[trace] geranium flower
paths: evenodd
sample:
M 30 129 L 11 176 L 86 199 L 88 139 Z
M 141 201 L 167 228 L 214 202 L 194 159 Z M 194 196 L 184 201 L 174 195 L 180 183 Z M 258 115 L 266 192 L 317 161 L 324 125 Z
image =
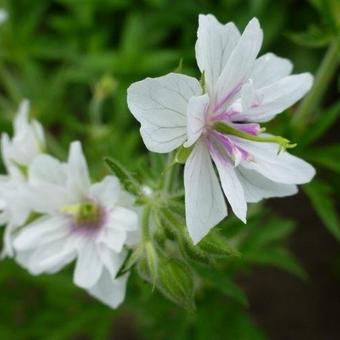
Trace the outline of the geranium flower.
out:
M 30 166 L 28 171 L 30 195 L 32 210 L 40 216 L 30 224 L 23 227 L 15 237 L 14 242 L 17 261 L 35 275 L 42 273 L 55 273 L 70 263 L 76 261 L 74 273 L 74 283 L 78 286 L 87 289 L 88 293 L 113 308 L 117 307 L 124 299 L 128 274 L 115 278 L 127 254 L 125 247 L 133 238 L 138 230 L 138 218 L 136 213 L 132 208 L 132 199 L 127 193 L 123 191 L 117 178 L 108 175 L 100 183 L 91 184 L 87 165 L 79 142 L 71 143 L 69 158 L 67 163 L 62 163 L 48 155 L 39 155 Z
M 1 149 L 3 162 L 8 174 L 0 176 L 0 224 L 6 225 L 3 255 L 13 255 L 10 239 L 13 229 L 24 223 L 28 217 L 30 212 L 26 194 L 27 170 L 34 158 L 45 150 L 45 140 L 43 128 L 39 122 L 35 120 L 29 121 L 29 104 L 28 100 L 23 100 L 20 105 L 18 112 L 14 121 L 14 135 L 12 139 L 4 132 L 1 137 Z
M 163 153 L 169 152 L 181 146 L 193 149 L 185 165 L 184 176 L 187 228 L 195 244 L 199 242 L 211 228 L 221 221 L 228 213 L 222 190 L 236 216 L 246 223 L 247 202 L 256 202 L 264 198 L 289 196 L 297 192 L 296 184 L 301 184 L 310 181 L 315 172 L 311 165 L 283 150 L 292 146 L 285 138 L 264 134 L 259 124 L 270 120 L 300 99 L 312 87 L 313 79 L 309 73 L 290 75 L 293 66 L 289 61 L 269 53 L 257 58 L 262 44 L 263 34 L 257 19 L 251 19 L 241 36 L 233 22 L 222 26 L 212 15 L 200 15 L 196 51 L 196 57 L 199 68 L 203 75 L 203 84 L 194 78 L 185 75 L 172 73 L 158 78 L 148 78 L 131 85 L 128 91 L 128 105 L 131 112 L 141 124 L 141 134 L 146 147 L 151 151 Z M 221 184 L 221 188 L 213 164 L 215 164 Z

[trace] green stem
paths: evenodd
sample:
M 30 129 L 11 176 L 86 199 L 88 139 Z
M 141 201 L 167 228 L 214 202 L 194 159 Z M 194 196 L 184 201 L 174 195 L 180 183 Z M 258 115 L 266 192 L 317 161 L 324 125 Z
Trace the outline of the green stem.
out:
M 151 239 L 149 225 L 150 220 L 151 208 L 150 206 L 146 205 L 143 212 L 142 217 L 141 224 L 142 222 L 142 236 L 143 242 L 146 242 L 150 240 Z
M 340 37 L 335 37 L 333 41 L 330 45 L 325 55 L 317 72 L 315 79 L 314 85 L 311 90 L 301 103 L 292 121 L 292 126 L 299 130 L 303 130 L 306 126 L 306 122 L 311 114 L 313 114 L 318 107 L 323 96 L 326 90 L 339 63 L 340 57 L 339 55 L 340 51 Z
M 168 154 L 168 156 L 164 172 L 162 184 L 162 187 L 165 192 L 169 192 L 171 187 L 173 173 L 176 166 L 176 164 L 174 164 L 174 152 L 172 152 Z

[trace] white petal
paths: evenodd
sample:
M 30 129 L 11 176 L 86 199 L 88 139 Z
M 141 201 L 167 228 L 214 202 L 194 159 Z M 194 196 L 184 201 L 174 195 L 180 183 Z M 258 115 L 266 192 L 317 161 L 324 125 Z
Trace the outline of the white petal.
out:
M 14 121 L 14 126 L 15 134 L 20 133 L 20 131 L 25 130 L 29 124 L 28 118 L 30 107 L 30 102 L 26 99 L 24 99 L 20 104 L 16 117 Z
M 26 188 L 26 193 L 28 204 L 31 209 L 36 212 L 43 213 L 55 213 L 60 211 L 60 209 L 73 202 L 73 197 L 71 197 L 66 189 L 58 185 L 50 184 L 42 184 L 40 185 L 28 185 Z
M 29 169 L 29 182 L 32 184 L 53 184 L 63 186 L 65 186 L 66 182 L 66 173 L 65 168 L 61 162 L 55 158 L 48 155 L 43 154 L 36 156 L 32 163 L 30 164 Z
M 218 171 L 224 193 L 227 198 L 230 205 L 235 215 L 245 223 L 246 223 L 247 204 L 244 196 L 244 192 L 240 182 L 235 172 L 234 168 L 232 164 L 226 160 L 221 158 L 217 153 L 212 152 L 211 154 Z
M 88 293 L 103 303 L 107 305 L 112 308 L 116 308 L 124 301 L 126 289 L 128 274 L 123 275 L 117 279 L 113 279 L 110 275 L 107 270 L 104 270 L 100 278 L 94 287 L 89 290 L 88 289 Z
M 315 169 L 309 164 L 303 160 L 290 154 L 287 152 L 282 152 L 278 154 L 278 145 L 270 143 L 250 142 L 234 137 L 238 144 L 252 155 L 254 159 L 253 161 L 245 161 L 241 163 L 244 167 L 258 171 L 262 175 L 275 182 L 289 184 L 303 184 L 308 182 L 315 176 Z
M 203 141 L 199 140 L 195 146 L 186 163 L 184 170 L 185 199 L 186 215 L 186 220 L 189 233 L 195 245 L 217 224 L 227 215 L 227 209 L 221 189 L 215 172 L 213 167 L 207 147 Z
M 260 88 L 271 84 L 289 75 L 292 71 L 293 66 L 291 62 L 287 59 L 279 57 L 272 53 L 266 53 L 259 58 L 255 61 L 253 70 L 250 77 L 253 80 L 255 88 L 259 89 Z
M 112 176 L 106 176 L 102 181 L 91 185 L 89 194 L 91 198 L 93 198 L 104 207 L 112 207 L 116 204 L 118 199 L 121 194 L 121 188 L 118 179 Z
M 271 120 L 275 115 L 284 111 L 304 96 L 310 89 L 313 83 L 313 78 L 311 74 L 307 73 L 292 75 L 284 78 L 268 86 L 264 87 L 257 91 L 257 94 L 262 100 L 261 104 L 251 108 L 244 114 L 235 115 L 236 119 L 244 119 L 248 121 L 259 122 L 265 122 Z
M 199 26 L 197 34 L 196 51 L 196 59 L 201 72 L 204 73 L 205 79 L 205 83 L 210 94 L 213 94 L 216 86 L 217 80 L 228 60 L 232 51 L 236 45 L 240 37 L 240 34 L 236 26 L 231 22 L 224 25 L 218 22 L 214 16 L 209 14 L 210 15 L 199 15 Z
M 220 109 L 226 104 L 230 102 L 239 91 L 243 83 L 247 81 L 250 75 L 257 55 L 261 47 L 263 38 L 263 33 L 257 19 L 253 18 L 248 24 L 236 46 L 232 52 L 230 57 L 222 72 L 222 73 L 217 82 L 217 99 L 216 108 Z
M 285 184 L 274 182 L 256 172 L 256 171 L 247 169 L 241 166 L 239 166 L 236 170 L 237 175 L 240 181 L 243 188 L 245 197 L 247 202 L 254 203 L 258 202 L 264 198 L 279 197 L 283 197 L 290 196 L 296 194 L 298 190 L 296 185 L 292 184 Z
M 96 246 L 89 240 L 79 252 L 74 273 L 74 283 L 80 287 L 85 288 L 92 288 L 96 284 L 100 277 L 103 269 L 103 265 L 96 250 Z
M 141 132 L 143 140 L 147 148 L 151 151 L 162 153 L 172 151 L 185 142 L 186 128 L 186 114 L 188 101 L 193 96 L 199 95 L 201 91 L 198 81 L 194 78 L 179 74 L 171 73 L 165 76 L 157 78 L 147 78 L 133 84 L 129 87 L 127 100 L 130 111 L 141 124 Z
M 115 278 L 119 271 L 126 258 L 128 252 L 124 250 L 119 252 L 112 251 L 111 249 L 104 247 L 98 247 L 98 253 L 101 260 L 106 270 L 108 270 L 113 279 L 114 278 Z
M 118 253 L 121 252 L 124 246 L 125 242 L 127 238 L 127 232 L 125 231 L 113 230 L 108 228 L 104 228 L 101 232 L 97 239 L 97 243 L 103 244 L 108 248 Z
M 68 187 L 71 193 L 75 194 L 75 198 L 82 199 L 87 193 L 90 187 L 90 180 L 87 163 L 83 153 L 82 148 L 80 142 L 76 141 L 76 142 L 71 143 L 68 161 L 67 164 L 67 175 Z
M 194 144 L 201 135 L 206 124 L 206 119 L 209 102 L 209 98 L 208 94 L 196 97 L 192 97 L 189 101 L 187 111 L 187 141 L 184 145 L 185 147 L 189 147 Z
M 133 231 L 137 229 L 138 227 L 138 216 L 136 212 L 134 210 L 130 209 L 124 207 L 116 206 L 109 214 L 107 217 L 107 227 L 114 230 L 129 231 Z
M 33 249 L 17 252 L 16 260 L 20 265 L 29 270 L 32 275 L 37 275 L 43 273 L 54 273 L 60 270 L 68 264 L 74 259 L 75 255 L 74 247 L 70 247 L 67 243 L 67 239 L 62 238 L 43 245 Z
M 57 216 L 55 217 L 43 217 L 28 225 L 23 228 L 14 241 L 14 248 L 18 251 L 22 251 L 32 249 L 37 247 L 41 245 L 55 240 L 67 235 L 68 231 L 66 226 L 68 222 L 62 217 Z

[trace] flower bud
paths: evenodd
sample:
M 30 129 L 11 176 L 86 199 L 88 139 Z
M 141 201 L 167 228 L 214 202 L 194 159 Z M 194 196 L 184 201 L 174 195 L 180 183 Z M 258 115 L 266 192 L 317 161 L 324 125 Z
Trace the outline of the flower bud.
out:
M 195 308 L 194 301 L 194 288 L 193 275 L 189 267 L 182 261 L 165 258 L 162 258 L 160 261 L 158 276 L 157 288 L 170 300 L 183 307 L 186 309 L 192 310 Z
M 199 246 L 199 248 L 208 253 L 215 256 L 240 256 L 240 253 L 232 246 L 228 240 L 218 233 L 216 232 L 210 232 L 206 237 L 202 239 L 198 246 Z

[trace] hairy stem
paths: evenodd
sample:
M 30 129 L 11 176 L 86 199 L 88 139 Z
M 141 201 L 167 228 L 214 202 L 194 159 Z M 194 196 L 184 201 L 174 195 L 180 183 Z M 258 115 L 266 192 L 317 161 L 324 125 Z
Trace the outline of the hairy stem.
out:
M 142 217 L 142 221 L 141 219 L 142 225 L 142 236 L 143 242 L 145 242 L 149 241 L 151 237 L 150 234 L 149 224 L 150 220 L 151 208 L 150 206 L 146 205 L 143 212 Z

